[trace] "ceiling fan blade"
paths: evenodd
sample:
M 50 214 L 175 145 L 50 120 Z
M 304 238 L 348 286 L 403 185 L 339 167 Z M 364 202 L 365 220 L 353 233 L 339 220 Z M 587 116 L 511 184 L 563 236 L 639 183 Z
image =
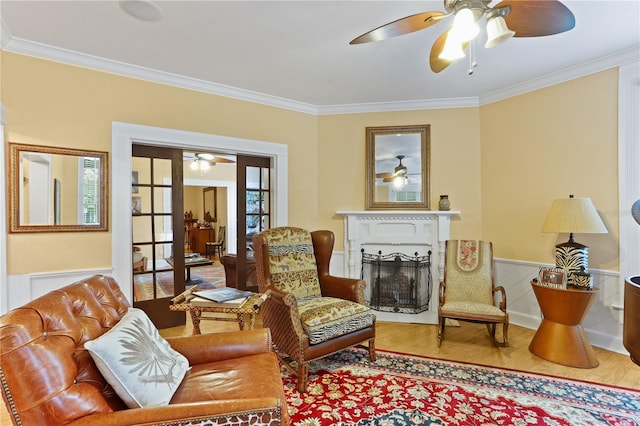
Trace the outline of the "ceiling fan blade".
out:
M 495 8 L 510 7 L 510 11 L 504 18 L 509 29 L 515 32 L 515 37 L 534 37 L 551 35 L 561 33 L 573 29 L 575 25 L 575 18 L 572 12 L 563 4 L 556 0 L 505 0 L 496 5 Z
M 386 178 L 394 176 L 394 173 L 392 172 L 386 172 L 382 173 L 378 173 L 376 174 L 376 178 Z
M 210 161 L 221 164 L 226 163 L 235 163 L 235 161 L 233 160 L 221 157 L 213 157 L 212 161 L 211 159 Z
M 450 30 L 447 30 L 435 41 L 430 52 L 430 67 L 433 72 L 438 73 L 442 71 L 456 60 L 441 59 L 439 56 L 444 49 L 445 43 Z M 463 50 L 468 46 L 469 42 L 465 42 L 461 45 Z
M 405 176 L 393 176 L 391 177 L 385 178 L 384 177 L 383 182 L 387 183 L 391 182 L 395 182 L 395 180 L 399 177 L 403 179 L 406 179 L 405 183 L 411 183 L 415 182 L 415 179 L 411 177 Z
M 441 12 L 435 11 L 424 12 L 405 17 L 389 23 L 361 35 L 350 42 L 350 44 L 358 44 L 382 40 L 393 37 L 421 30 L 430 26 L 438 22 L 445 15 Z

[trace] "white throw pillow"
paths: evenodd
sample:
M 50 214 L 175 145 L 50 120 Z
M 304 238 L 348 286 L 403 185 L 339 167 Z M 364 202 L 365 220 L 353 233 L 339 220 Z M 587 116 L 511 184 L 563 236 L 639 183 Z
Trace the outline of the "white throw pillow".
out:
M 131 307 L 123 318 L 110 330 L 94 340 L 86 342 L 84 346 L 89 352 L 97 367 L 109 384 L 129 408 L 159 406 L 168 404 L 189 368 L 188 361 L 185 357 L 170 347 L 167 341 L 159 335 L 158 331 L 143 310 Z

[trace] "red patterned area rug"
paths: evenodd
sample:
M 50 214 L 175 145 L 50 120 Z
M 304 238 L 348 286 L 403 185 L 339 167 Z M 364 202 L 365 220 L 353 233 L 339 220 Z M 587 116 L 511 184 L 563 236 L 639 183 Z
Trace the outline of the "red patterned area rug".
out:
M 311 363 L 307 392 L 301 395 L 296 390 L 296 379 L 283 366 L 282 373 L 293 426 L 346 425 L 377 425 L 384 426 L 411 425 L 479 425 L 486 426 L 503 425 L 526 426 L 532 425 L 561 426 L 607 425 L 626 426 L 640 426 L 640 391 L 602 385 L 522 372 L 401 354 L 377 350 L 377 363 L 369 363 L 367 350 L 355 348 L 345 350 L 324 359 Z

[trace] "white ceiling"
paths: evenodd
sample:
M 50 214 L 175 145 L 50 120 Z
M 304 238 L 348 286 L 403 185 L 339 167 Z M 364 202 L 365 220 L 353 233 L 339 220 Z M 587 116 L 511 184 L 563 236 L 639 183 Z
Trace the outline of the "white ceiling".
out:
M 125 14 L 116 1 L 22 1 L 1 0 L 2 46 L 7 50 L 190 87 L 234 97 L 251 99 L 305 111 L 328 112 L 358 106 L 370 110 L 427 104 L 431 102 L 476 105 L 509 95 L 510 91 L 522 92 L 611 67 L 640 58 L 640 0 L 613 1 L 563 1 L 575 15 L 577 25 L 569 32 L 545 37 L 512 39 L 492 49 L 483 48 L 486 35 L 482 32 L 475 52 L 479 65 L 472 76 L 467 75 L 468 61 L 463 59 L 436 75 L 429 69 L 428 57 L 432 42 L 452 24 L 450 18 L 421 31 L 374 43 L 349 45 L 351 39 L 376 27 L 412 14 L 431 10 L 444 11 L 443 1 L 157 1 L 164 17 L 156 22 L 144 22 Z

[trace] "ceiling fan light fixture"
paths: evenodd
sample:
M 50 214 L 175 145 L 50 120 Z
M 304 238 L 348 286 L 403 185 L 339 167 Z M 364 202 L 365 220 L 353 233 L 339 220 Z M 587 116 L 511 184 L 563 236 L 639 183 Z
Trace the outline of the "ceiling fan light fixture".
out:
M 394 187 L 398 189 L 402 188 L 408 184 L 410 182 L 409 181 L 408 177 L 404 176 L 396 176 L 398 177 L 394 178 L 393 183 Z
M 202 173 L 210 169 L 213 166 L 217 163 L 214 161 L 210 161 L 214 159 L 214 156 L 210 154 L 195 154 L 195 158 L 191 162 L 189 166 L 191 170 L 198 171 L 198 170 Z M 207 159 L 210 158 L 211 160 Z
M 205 160 L 199 160 L 199 167 L 201 171 L 207 171 L 210 167 L 211 165 L 209 161 Z
M 458 38 L 452 29 L 447 36 L 442 52 L 437 56 L 441 59 L 449 61 L 454 61 L 462 58 L 466 56 L 463 50 L 463 42 Z
M 487 33 L 488 39 L 485 45 L 486 48 L 491 48 L 511 38 L 516 33 L 508 28 L 504 19 L 502 16 L 496 16 L 488 20 L 487 25 Z
M 213 160 L 214 156 L 213 154 L 206 153 L 196 154 L 196 156 L 200 159 L 206 160 L 209 161 Z
M 456 33 L 456 38 L 461 42 L 469 41 L 475 38 L 479 32 L 479 28 L 475 21 L 475 16 L 471 9 L 463 8 L 456 13 L 453 26 L 451 33 Z

